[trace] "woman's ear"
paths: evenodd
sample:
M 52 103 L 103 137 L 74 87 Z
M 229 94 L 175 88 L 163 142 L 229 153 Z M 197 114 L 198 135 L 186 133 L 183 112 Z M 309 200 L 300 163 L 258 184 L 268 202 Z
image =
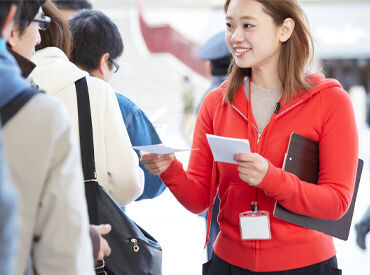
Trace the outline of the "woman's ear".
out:
M 284 43 L 285 42 L 290 38 L 293 32 L 295 25 L 295 23 L 293 19 L 291 18 L 286 18 L 282 24 L 281 27 L 280 41 Z

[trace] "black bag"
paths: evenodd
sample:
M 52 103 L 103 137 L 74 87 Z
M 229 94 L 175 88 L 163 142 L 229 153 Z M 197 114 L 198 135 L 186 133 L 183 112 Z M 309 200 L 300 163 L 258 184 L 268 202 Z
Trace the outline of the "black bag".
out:
M 96 274 L 121 275 L 127 274 L 130 275 L 162 275 L 162 250 L 158 242 L 144 230 L 129 218 L 105 191 L 103 187 L 99 185 L 96 179 L 93 142 L 92 128 L 90 106 L 87 83 L 85 77 L 75 82 L 77 96 L 82 163 L 85 181 L 85 189 L 90 221 L 91 224 L 111 224 L 112 228 L 111 232 L 104 237 L 108 242 L 111 248 L 111 255 L 105 258 L 103 262 L 99 262 L 96 267 Z

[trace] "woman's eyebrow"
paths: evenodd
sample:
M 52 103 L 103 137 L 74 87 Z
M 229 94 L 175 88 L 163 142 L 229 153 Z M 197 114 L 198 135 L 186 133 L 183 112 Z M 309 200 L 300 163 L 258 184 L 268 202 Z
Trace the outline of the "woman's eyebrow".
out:
M 257 20 L 255 17 L 246 15 L 247 16 L 241 16 L 240 19 L 255 20 Z M 234 19 L 230 16 L 226 16 L 225 19 L 231 20 Z

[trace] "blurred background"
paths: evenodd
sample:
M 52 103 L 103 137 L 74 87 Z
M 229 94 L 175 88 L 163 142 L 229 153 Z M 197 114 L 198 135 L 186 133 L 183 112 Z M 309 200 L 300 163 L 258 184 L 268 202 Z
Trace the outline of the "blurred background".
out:
M 90 0 L 95 8 L 103 11 L 118 25 L 123 37 L 125 48 L 124 54 L 119 61 L 121 68 L 110 83 L 116 91 L 125 95 L 143 109 L 154 123 L 164 143 L 173 146 L 190 148 L 189 138 L 184 135 L 184 111 L 183 92 L 190 89 L 192 97 L 191 103 L 196 107 L 203 94 L 210 86 L 210 76 L 203 61 L 199 57 L 199 51 L 204 42 L 214 34 L 224 29 L 223 0 Z M 338 79 L 351 96 L 355 109 L 360 137 L 360 157 L 365 160 L 365 164 L 353 219 L 353 226 L 361 217 L 370 203 L 369 166 L 370 144 L 369 118 L 370 62 L 370 1 L 300 1 L 307 15 L 316 44 L 316 53 L 312 71 L 323 70 L 326 76 Z M 203 247 L 205 239 L 205 226 L 203 218 L 186 211 L 174 198 L 167 189 L 163 194 L 155 199 L 132 203 L 127 208 L 128 214 L 140 225 L 146 229 L 161 243 L 163 250 L 163 275 L 201 274 L 201 265 L 207 260 Z M 355 243 L 355 231 L 352 227 L 348 242 L 335 240 L 338 252 L 339 265 L 345 275 L 370 275 L 370 251 L 361 251 Z M 189 157 L 189 153 L 180 153 L 176 156 L 186 165 Z

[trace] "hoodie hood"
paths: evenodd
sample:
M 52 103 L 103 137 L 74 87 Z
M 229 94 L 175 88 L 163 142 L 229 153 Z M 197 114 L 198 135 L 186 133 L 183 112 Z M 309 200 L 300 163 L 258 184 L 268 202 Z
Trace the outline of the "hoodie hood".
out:
M 328 89 L 337 88 L 343 89 L 340 83 L 335 79 L 329 78 L 324 78 L 326 77 L 322 74 L 317 73 L 310 76 L 307 79 L 308 82 L 314 86 L 309 90 L 307 91 L 298 91 L 298 93 L 302 95 L 300 96 L 304 99 L 307 99 L 311 97 L 317 93 Z
M 40 86 L 41 89 L 46 91 L 46 93 L 54 95 L 60 91 L 73 84 L 78 80 L 84 77 L 88 76 L 88 73 L 80 69 L 75 65 L 71 62 L 68 59 L 64 52 L 58 48 L 54 47 L 49 47 L 38 51 L 32 56 L 31 61 L 35 63 L 36 67 L 33 71 L 30 76 L 36 84 Z
M 297 90 L 298 96 L 293 99 L 287 103 L 282 105 L 279 111 L 279 117 L 286 113 L 290 110 L 294 109 L 294 107 L 299 105 L 309 100 L 318 93 L 325 92 L 335 88 L 343 89 L 340 83 L 335 79 L 327 78 L 322 74 L 316 73 L 318 74 L 313 74 L 308 77 L 307 82 L 314 86 L 308 90 Z
M 4 106 L 26 89 L 30 87 L 30 84 L 21 76 L 21 72 L 15 60 L 9 53 L 6 49 L 2 49 L 0 52 L 0 109 Z

